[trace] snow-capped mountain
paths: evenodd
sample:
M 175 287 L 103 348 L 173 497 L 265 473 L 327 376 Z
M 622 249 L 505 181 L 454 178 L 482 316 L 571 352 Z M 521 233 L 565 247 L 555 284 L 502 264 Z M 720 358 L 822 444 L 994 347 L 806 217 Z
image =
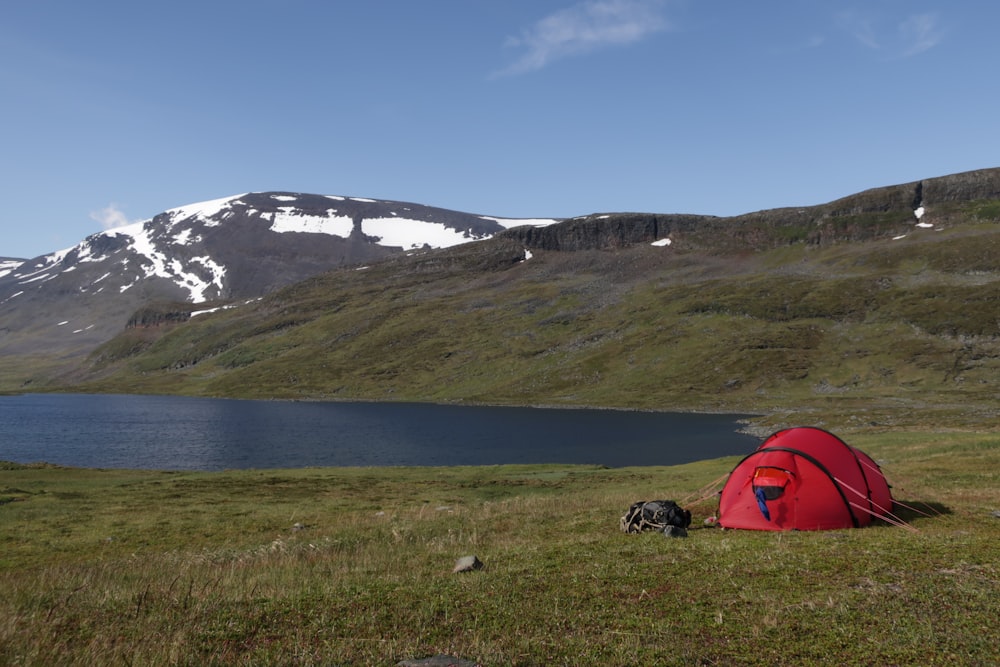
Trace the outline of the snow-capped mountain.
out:
M 27 261 L 0 260 L 0 355 L 89 349 L 120 331 L 135 310 L 151 301 L 186 301 L 195 303 L 253 298 L 337 266 L 366 263 L 396 253 L 446 247 L 492 236 L 506 228 L 523 225 L 546 225 L 557 221 L 494 218 L 409 203 L 362 198 L 282 192 L 244 194 L 172 209 L 145 221 L 91 235 L 76 246 Z

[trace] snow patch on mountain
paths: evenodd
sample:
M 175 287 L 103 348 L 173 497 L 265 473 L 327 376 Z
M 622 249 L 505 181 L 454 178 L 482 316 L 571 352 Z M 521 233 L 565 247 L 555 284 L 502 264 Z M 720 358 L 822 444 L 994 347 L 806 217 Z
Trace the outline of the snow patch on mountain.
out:
M 20 273 L 14 274 L 20 277 L 35 277 L 42 273 L 50 270 L 57 265 L 61 263 L 74 248 L 67 248 L 55 252 L 45 256 L 41 257 L 39 262 L 29 269 L 29 273 Z M 27 262 L 21 266 L 27 266 Z M 32 268 L 37 270 L 32 272 Z
M 364 235 L 376 239 L 378 245 L 403 248 L 407 250 L 426 247 L 445 248 L 471 241 L 484 239 L 490 235 L 474 233 L 470 230 L 457 229 L 438 222 L 415 219 L 392 209 L 387 217 L 359 217 L 357 224 Z M 321 233 L 348 238 L 354 230 L 356 223 L 354 218 L 340 213 L 337 208 L 330 206 L 327 216 L 305 214 L 294 206 L 282 206 L 273 214 L 270 230 L 279 233 Z M 524 225 L 542 226 L 552 224 L 558 220 L 541 218 L 523 219 L 512 219 L 483 216 L 476 217 L 494 222 L 506 229 Z M 379 203 L 376 199 L 323 195 L 333 201 L 348 201 L 364 203 Z M 271 195 L 272 199 L 283 202 L 294 201 L 295 197 L 283 195 Z M 404 205 L 401 209 L 404 213 L 412 210 Z M 255 215 L 261 212 L 251 210 Z
M 206 226 L 217 226 L 221 222 L 217 220 L 211 220 L 210 217 L 214 216 L 231 208 L 232 203 L 246 195 L 242 194 L 188 205 L 171 209 L 165 212 L 172 221 L 182 220 L 193 217 L 200 217 Z
M 443 248 L 478 239 L 483 236 L 473 236 L 466 231 L 460 231 L 435 222 L 397 217 L 387 218 L 367 218 L 360 220 L 360 229 L 366 236 L 376 238 L 379 245 L 409 249 L 424 247 Z M 331 209 L 332 215 L 325 217 L 300 213 L 293 207 L 280 207 L 279 212 L 273 215 L 270 230 L 279 233 L 320 233 L 348 238 L 354 229 L 355 223 L 351 217 L 337 214 L 336 209 Z M 351 198 L 352 201 L 373 202 L 365 199 Z
M 37 282 L 50 280 L 56 276 L 45 271 L 40 271 L 30 275 L 25 280 L 21 280 L 18 284 L 25 285 Z
M 201 235 L 195 235 L 193 230 L 189 228 L 190 229 L 184 229 L 173 237 L 174 243 L 178 245 L 188 245 L 194 243 L 200 242 L 202 239 Z
M 24 264 L 24 260 L 2 259 L 0 262 L 0 278 L 10 274 L 13 272 L 19 267 Z
M 380 245 L 410 249 L 420 248 L 427 246 L 434 248 L 446 248 L 483 237 L 474 237 L 467 231 L 460 231 L 438 223 L 402 218 L 376 218 L 363 220 L 362 229 L 366 235 L 378 238 Z
M 147 221 L 109 230 L 105 234 L 109 236 L 125 236 L 131 239 L 128 247 L 139 256 L 139 262 L 144 274 L 119 289 L 122 293 L 144 278 L 158 277 L 168 279 L 189 292 L 191 302 L 199 303 L 208 299 L 207 290 L 214 285 L 221 291 L 224 286 L 225 267 L 215 262 L 209 257 L 195 257 L 190 260 L 190 264 L 197 264 L 206 269 L 211 278 L 206 280 L 199 275 L 190 271 L 178 258 L 172 257 L 158 248 L 153 237 L 158 230 Z M 190 241 L 190 236 L 182 233 L 172 238 L 181 237 L 184 242 Z
M 322 216 L 309 215 L 297 213 L 293 207 L 284 207 L 277 213 L 273 214 L 270 230 L 279 233 L 297 232 L 302 233 L 317 233 L 348 237 L 353 229 L 353 220 L 349 217 L 340 215 Z
M 104 261 L 109 257 L 105 254 L 95 255 L 93 246 L 89 243 L 85 242 L 76 247 L 77 253 L 77 262 L 83 263 L 98 262 Z

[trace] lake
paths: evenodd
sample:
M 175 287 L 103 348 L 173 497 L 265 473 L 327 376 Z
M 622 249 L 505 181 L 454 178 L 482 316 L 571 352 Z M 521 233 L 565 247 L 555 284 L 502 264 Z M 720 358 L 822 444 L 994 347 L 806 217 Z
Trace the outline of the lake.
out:
M 0 397 L 0 460 L 28 463 L 41 461 L 75 467 L 177 470 L 207 470 L 333 466 L 440 466 L 533 463 L 600 464 L 612 467 L 668 465 L 751 452 L 761 440 L 737 431 L 744 415 L 641 412 L 616 410 L 495 407 L 401 403 L 256 401 L 165 396 L 30 394 Z

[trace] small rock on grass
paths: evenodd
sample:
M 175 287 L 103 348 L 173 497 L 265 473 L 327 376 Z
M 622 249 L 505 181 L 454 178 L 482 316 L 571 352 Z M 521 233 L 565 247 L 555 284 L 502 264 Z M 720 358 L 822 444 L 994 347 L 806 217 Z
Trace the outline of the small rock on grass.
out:
M 485 566 L 475 555 L 460 558 L 457 560 L 453 569 L 453 573 L 468 572 L 481 569 Z

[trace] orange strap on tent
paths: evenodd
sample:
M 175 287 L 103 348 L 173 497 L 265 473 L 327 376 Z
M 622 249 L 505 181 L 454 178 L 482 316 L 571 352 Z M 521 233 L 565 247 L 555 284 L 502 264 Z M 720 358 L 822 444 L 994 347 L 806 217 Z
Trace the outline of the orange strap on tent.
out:
M 883 507 L 842 480 L 834 478 L 836 482 L 860 498 L 868 502 L 870 507 L 864 507 L 852 501 L 850 503 L 851 506 L 876 518 L 896 526 L 903 527 L 918 532 L 918 530 L 893 514 L 890 508 Z M 871 507 L 880 511 L 874 511 Z
M 686 506 L 699 503 L 713 496 L 718 495 L 721 491 L 720 484 L 729 477 L 729 473 L 727 473 L 685 498 L 678 501 L 679 505 Z M 697 499 L 692 501 L 695 496 Z

